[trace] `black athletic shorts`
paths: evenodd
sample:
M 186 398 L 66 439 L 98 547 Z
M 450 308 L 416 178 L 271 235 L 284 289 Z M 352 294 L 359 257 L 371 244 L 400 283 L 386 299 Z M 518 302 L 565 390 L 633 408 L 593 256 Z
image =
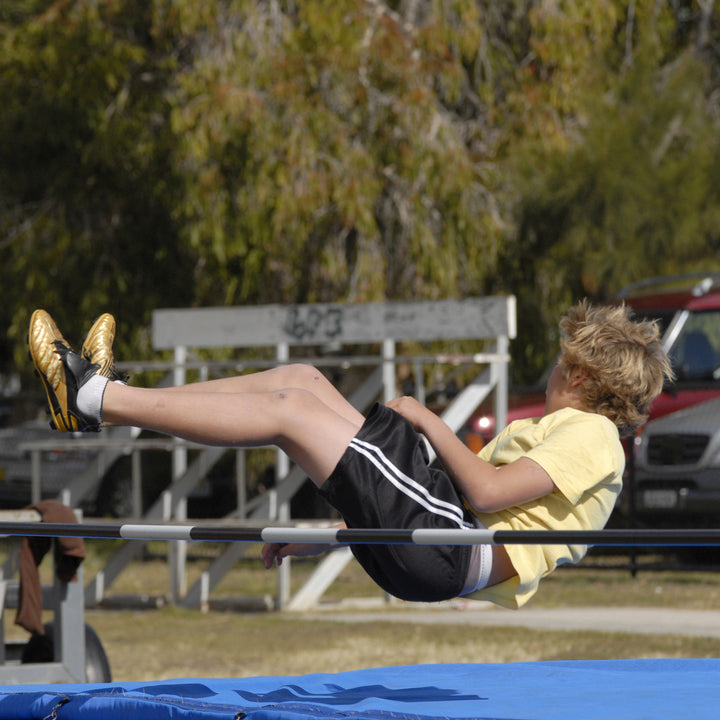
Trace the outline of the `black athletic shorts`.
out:
M 472 516 L 465 508 L 456 489 L 445 471 L 429 466 L 427 450 L 423 439 L 401 415 L 383 405 L 376 404 L 320 492 L 341 514 L 349 528 L 428 528 L 453 529 L 474 527 Z M 393 596 L 410 601 L 438 601 L 457 597 L 463 589 L 468 574 L 471 546 L 393 545 L 351 545 L 354 556 L 378 585 Z

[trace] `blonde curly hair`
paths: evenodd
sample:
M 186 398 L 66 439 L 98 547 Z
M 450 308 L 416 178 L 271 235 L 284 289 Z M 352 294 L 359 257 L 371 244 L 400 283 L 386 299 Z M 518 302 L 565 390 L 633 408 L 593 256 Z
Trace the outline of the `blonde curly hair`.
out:
M 593 307 L 584 299 L 568 311 L 559 324 L 561 335 L 561 363 L 566 375 L 578 370 L 587 374 L 581 388 L 583 403 L 588 410 L 608 417 L 617 426 L 621 436 L 629 436 L 646 421 L 651 403 L 662 390 L 665 381 L 674 379 L 671 364 L 661 345 L 658 324 L 653 321 L 635 321 L 631 309 L 624 305 Z

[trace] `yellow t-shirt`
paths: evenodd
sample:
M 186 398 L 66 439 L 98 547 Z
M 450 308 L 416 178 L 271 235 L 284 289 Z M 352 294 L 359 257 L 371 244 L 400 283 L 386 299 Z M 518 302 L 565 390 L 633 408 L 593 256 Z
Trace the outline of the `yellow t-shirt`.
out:
M 490 530 L 587 530 L 602 529 L 607 521 L 621 489 L 625 457 L 616 426 L 608 419 L 600 415 L 566 408 L 539 418 L 525 419 L 513 422 L 479 452 L 479 456 L 499 468 L 521 457 L 529 457 L 543 467 L 552 479 L 556 488 L 553 492 L 537 500 L 493 513 L 475 513 L 481 523 Z M 580 562 L 588 547 L 576 545 L 506 545 L 506 550 L 518 575 L 502 583 L 476 592 L 473 598 L 486 599 L 508 608 L 519 608 L 535 594 L 540 580 L 561 564 Z

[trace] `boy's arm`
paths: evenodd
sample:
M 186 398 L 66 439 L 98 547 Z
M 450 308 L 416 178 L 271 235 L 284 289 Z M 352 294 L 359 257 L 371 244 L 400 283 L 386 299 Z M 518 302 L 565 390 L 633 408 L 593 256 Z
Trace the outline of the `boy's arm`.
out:
M 453 481 L 473 510 L 480 512 L 493 512 L 537 499 L 554 491 L 555 487 L 549 475 L 540 465 L 528 458 L 522 458 L 498 468 L 476 456 L 454 433 L 441 418 L 410 397 L 403 397 L 389 402 L 388 406 L 402 415 L 420 432 L 428 439 Z

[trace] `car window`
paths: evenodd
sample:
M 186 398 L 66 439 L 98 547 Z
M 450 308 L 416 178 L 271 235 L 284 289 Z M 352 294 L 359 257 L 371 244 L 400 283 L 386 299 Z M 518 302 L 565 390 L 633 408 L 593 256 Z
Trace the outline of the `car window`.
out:
M 677 382 L 690 381 L 720 381 L 720 310 L 711 310 L 690 313 L 669 353 L 676 373 Z

